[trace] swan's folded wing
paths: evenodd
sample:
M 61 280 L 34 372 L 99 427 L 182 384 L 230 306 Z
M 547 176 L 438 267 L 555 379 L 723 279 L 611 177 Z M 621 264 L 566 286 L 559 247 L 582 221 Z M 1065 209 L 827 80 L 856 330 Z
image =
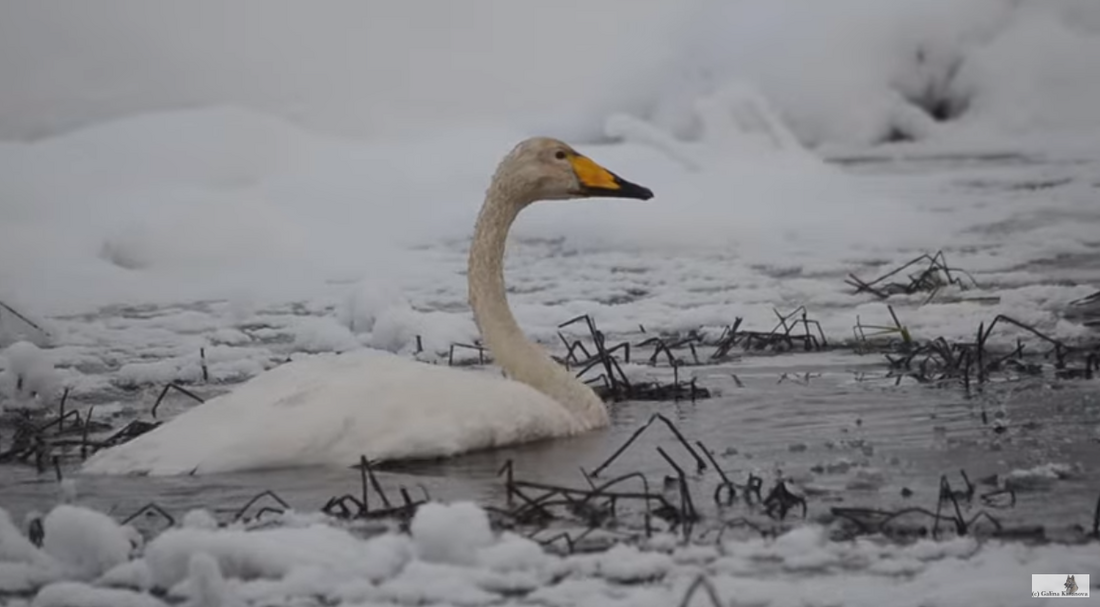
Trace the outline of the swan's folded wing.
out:
M 438 367 L 387 354 L 358 352 L 334 356 L 321 356 L 282 365 L 188 411 L 156 429 L 122 445 L 95 454 L 84 466 L 85 472 L 99 474 L 146 474 L 163 475 L 222 472 L 315 465 L 351 465 L 363 455 L 376 461 L 450 456 L 470 451 L 577 433 L 577 422 L 561 405 L 526 385 L 485 372 Z

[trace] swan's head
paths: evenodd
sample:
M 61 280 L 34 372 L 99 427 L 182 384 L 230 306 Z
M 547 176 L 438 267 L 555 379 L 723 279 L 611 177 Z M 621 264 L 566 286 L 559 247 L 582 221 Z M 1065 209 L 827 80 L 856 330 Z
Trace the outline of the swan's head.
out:
M 596 197 L 629 198 L 647 200 L 654 196 L 651 190 L 623 179 L 559 140 L 543 137 L 534 137 L 526 140 L 517 145 L 501 164 L 495 179 L 505 183 L 509 189 L 529 200 L 557 200 Z

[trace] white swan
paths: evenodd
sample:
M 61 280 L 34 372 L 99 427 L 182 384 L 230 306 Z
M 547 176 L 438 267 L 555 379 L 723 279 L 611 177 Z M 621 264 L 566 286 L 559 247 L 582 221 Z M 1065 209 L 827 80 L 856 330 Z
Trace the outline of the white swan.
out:
M 319 357 L 283 364 L 125 444 L 95 453 L 85 464 L 84 472 L 103 474 L 195 474 L 310 465 L 350 465 L 363 455 L 376 460 L 437 457 L 552 437 L 568 436 L 607 425 L 607 410 L 598 396 L 523 335 L 508 306 L 502 272 L 507 232 L 520 211 L 534 201 L 602 196 L 650 199 L 652 191 L 622 179 L 558 140 L 534 137 L 519 144 L 499 164 L 478 217 L 469 254 L 468 280 L 469 300 L 483 340 L 511 380 L 421 363 L 386 353 L 367 351 Z

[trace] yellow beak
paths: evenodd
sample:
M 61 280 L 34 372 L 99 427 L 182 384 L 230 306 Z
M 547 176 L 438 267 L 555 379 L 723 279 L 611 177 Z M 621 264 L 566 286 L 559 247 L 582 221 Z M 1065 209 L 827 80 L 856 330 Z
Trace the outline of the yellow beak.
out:
M 653 197 L 653 192 L 647 188 L 625 180 L 616 175 L 585 156 L 578 154 L 572 154 L 569 159 L 575 173 L 582 187 L 581 194 L 585 196 L 629 198 L 647 200 Z

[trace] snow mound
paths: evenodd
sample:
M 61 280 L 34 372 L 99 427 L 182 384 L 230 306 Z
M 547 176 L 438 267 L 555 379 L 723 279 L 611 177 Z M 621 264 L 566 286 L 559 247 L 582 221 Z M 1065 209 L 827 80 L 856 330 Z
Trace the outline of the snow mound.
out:
M 12 521 L 8 512 L 0 506 L 0 597 L 5 593 L 22 593 L 29 592 L 47 583 L 55 581 L 63 576 L 65 571 L 61 564 L 39 549 L 21 533 Z
M 946 145 L 974 140 L 1051 141 L 1070 135 L 1095 140 L 1100 87 L 1089 71 L 1100 59 L 1100 5 L 1084 0 L 1039 2 L 920 0 L 766 1 L 664 0 L 629 10 L 646 15 L 645 27 L 600 38 L 602 55 L 563 69 L 559 49 L 540 58 L 538 65 L 572 86 L 558 89 L 528 79 L 533 67 L 484 44 L 500 36 L 527 39 L 493 27 L 487 38 L 435 37 L 431 52 L 459 61 L 452 48 L 476 47 L 478 74 L 494 87 L 508 81 L 512 100 L 516 76 L 562 103 L 561 90 L 578 97 L 583 117 L 558 119 L 573 112 L 532 95 L 530 107 L 453 123 L 405 138 L 359 140 L 316 129 L 315 118 L 337 110 L 330 102 L 309 110 L 243 96 L 136 105 L 144 114 L 104 112 L 117 118 L 78 130 L 52 129 L 50 138 L 0 145 L 0 283 L 39 313 L 127 301 L 215 298 L 243 290 L 285 299 L 390 275 L 433 285 L 451 281 L 459 268 L 436 268 L 433 259 L 400 247 L 462 241 L 468 235 L 493 167 L 515 142 L 537 131 L 592 145 L 595 159 L 654 188 L 659 204 L 592 203 L 594 225 L 574 233 L 581 221 L 556 221 L 576 210 L 536 210 L 516 227 L 538 237 L 567 235 L 579 245 L 595 245 L 603 233 L 635 246 L 711 247 L 769 237 L 769 256 L 783 255 L 783 235 L 830 237 L 848 253 L 864 234 L 883 235 L 883 243 L 932 248 L 943 228 L 911 223 L 909 204 L 896 205 L 835 176 L 825 178 L 806 148 L 915 139 Z M 167 60 L 159 44 L 174 39 L 180 65 L 217 72 L 225 66 L 204 58 L 211 49 L 180 38 L 165 15 L 139 11 L 143 24 L 165 36 L 136 40 L 126 32 L 91 38 L 131 57 L 149 50 L 153 66 Z M 41 72 L 22 63 L 53 53 L 16 52 L 50 38 L 12 30 L 4 41 L 15 46 L 0 70 L 16 79 Z M 334 73 L 309 54 L 295 57 L 299 82 L 278 71 L 279 88 Z M 595 100 L 619 72 L 643 83 L 613 104 Z M 454 100 L 454 86 L 424 92 L 423 121 Z M 486 2 L 466 13 L 518 20 L 530 34 L 530 16 Z M 324 11 L 295 15 L 320 31 L 348 26 Z M 251 27 L 285 28 L 284 16 L 247 17 Z M 514 103 L 462 86 L 479 101 L 470 108 Z M 54 101 L 89 98 L 84 87 L 50 92 Z M 578 64 L 602 86 L 578 90 Z M 76 27 L 30 9 L 40 26 Z M 81 24 L 111 30 L 108 10 Z M 366 302 L 356 334 L 381 312 Z M 226 26 L 201 20 L 199 12 L 185 15 L 199 30 Z M 857 232 L 832 218 L 867 216 Z M 133 77 L 143 84 L 165 72 L 152 68 Z M 364 96 L 389 95 L 387 87 L 370 87 Z M 401 49 L 413 39 L 403 34 L 390 42 Z M 404 111 L 407 101 L 385 105 L 389 112 Z M 228 77 L 222 86 L 247 86 Z M 49 73 L 63 63 L 37 66 Z M 606 147 L 608 136 L 626 144 Z M 547 24 L 562 17 L 547 10 Z
M 776 162 L 811 164 L 820 162 L 798 139 L 779 115 L 773 104 L 752 84 L 741 82 L 729 82 L 714 91 L 694 99 L 689 111 L 699 125 L 695 136 L 687 140 L 676 137 L 674 132 L 665 130 L 659 123 L 651 123 L 628 114 L 619 114 L 609 117 L 605 124 L 605 133 L 610 137 L 656 149 L 682 164 L 687 169 L 697 171 L 707 167 L 715 168 L 737 163 L 767 164 Z
M 977 0 L 961 3 L 948 0 L 833 0 L 829 2 L 749 0 L 735 3 L 701 2 L 680 57 L 681 74 L 672 77 L 652 116 L 679 136 L 696 136 L 701 122 L 693 113 L 694 100 L 712 94 L 728 82 L 750 81 L 773 101 L 802 143 L 815 147 L 827 144 L 871 144 L 902 140 L 949 140 L 963 138 L 1007 142 L 1029 136 L 1049 137 L 1094 133 L 1100 124 L 1092 108 L 1100 98 L 1096 80 L 1085 75 L 1100 58 L 1100 7 L 1088 1 L 1016 2 L 1008 0 Z
M 195 509 L 187 512 L 181 519 L 181 526 L 185 528 L 197 529 L 214 530 L 218 528 L 218 522 L 208 510 L 202 509 Z
M 0 389 L 13 401 L 12 406 L 37 407 L 45 404 L 53 398 L 59 389 L 61 380 L 49 352 L 28 341 L 18 341 L 0 352 L 0 359 L 3 365 L 3 371 L 0 375 Z
M 467 501 L 448 505 L 429 503 L 420 508 L 411 523 L 410 528 L 417 556 L 424 561 L 457 564 L 469 564 L 476 561 L 476 550 L 493 544 L 493 537 L 486 512 L 474 504 Z
M 107 515 L 88 509 L 70 505 L 59 505 L 46 516 L 43 522 L 44 533 L 43 550 L 68 569 L 72 577 L 82 580 L 95 579 L 114 567 L 129 560 L 131 549 L 130 534 Z
M 145 552 L 145 560 L 149 563 L 155 585 L 168 588 L 188 578 L 193 555 L 206 554 L 215 559 L 221 574 L 228 577 L 246 579 L 280 579 L 298 567 L 309 565 L 346 574 L 374 578 L 386 575 L 394 567 L 394 556 L 409 550 L 382 539 L 363 543 L 346 531 L 323 525 L 314 525 L 301 528 L 283 528 L 248 531 L 240 530 L 172 529 L 159 536 L 149 544 Z
M 220 571 L 218 561 L 205 553 L 197 553 L 192 555 L 189 564 L 188 592 L 190 596 L 186 605 L 197 607 L 244 607 L 245 602 L 229 592 L 226 582 Z
M 232 607 L 259 604 L 275 607 L 319 603 L 329 605 L 449 604 L 479 606 L 607 604 L 654 605 L 678 604 L 699 574 L 710 579 L 721 600 L 766 605 L 901 605 L 1024 604 L 1031 598 L 1027 587 L 1003 584 L 1005 576 L 1027 576 L 1029 571 L 1085 571 L 1095 560 L 1096 546 L 1028 545 L 959 538 L 900 545 L 871 538 L 832 543 L 828 529 L 812 525 L 794 529 L 774 539 L 727 540 L 718 544 L 677 546 L 656 540 L 651 547 L 618 544 L 604 553 L 557 556 L 546 552 L 535 542 L 509 533 L 495 534 L 488 528 L 486 512 L 471 503 L 424 505 L 414 518 L 410 536 L 391 531 L 365 539 L 335 526 L 335 521 L 289 526 L 248 529 L 236 523 L 220 529 L 176 527 L 155 538 L 142 554 L 136 554 L 93 583 L 73 579 L 77 572 L 68 568 L 60 580 L 48 561 L 18 560 L 22 572 L 40 572 L 27 586 L 0 585 L 0 592 L 30 592 L 33 605 L 74 607 L 183 605 Z M 14 552 L 1 550 L 17 544 L 0 513 L 0 583 L 11 577 Z M 35 552 L 23 546 L 16 558 Z M 289 513 L 282 522 L 289 524 L 296 515 Z
M 101 588 L 78 582 L 61 582 L 44 587 L 36 596 L 31 607 L 165 607 L 167 604 L 153 596 L 121 589 Z

